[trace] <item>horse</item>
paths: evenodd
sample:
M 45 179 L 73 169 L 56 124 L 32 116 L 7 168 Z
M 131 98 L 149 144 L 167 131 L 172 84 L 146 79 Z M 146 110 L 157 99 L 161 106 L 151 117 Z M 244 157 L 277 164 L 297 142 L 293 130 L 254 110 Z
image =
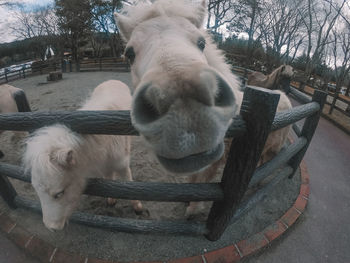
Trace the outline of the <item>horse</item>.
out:
M 23 158 L 24 171 L 31 173 L 33 186 L 40 200 L 43 214 L 43 221 L 46 227 L 51 230 L 59 230 L 63 229 L 67 221 L 79 203 L 79 199 L 83 192 L 88 178 L 98 177 L 103 178 L 115 179 L 119 176 L 132 182 L 132 176 L 129 164 L 130 156 L 130 137 L 113 135 L 81 135 L 74 132 L 64 125 L 57 124 L 36 130 L 26 142 L 26 149 Z M 79 110 L 129 110 L 131 106 L 131 97 L 129 87 L 120 81 L 110 80 L 103 83 L 96 87 L 90 98 Z M 142 203 L 137 200 L 131 200 L 135 213 L 142 212 Z M 112 205 L 116 203 L 114 199 L 108 199 L 108 203 Z
M 253 72 L 248 75 L 248 77 L 247 84 L 250 85 L 257 86 L 269 89 L 274 90 L 278 89 L 287 92 L 285 93 L 289 93 L 289 88 L 290 82 L 292 78 L 294 75 L 294 70 L 292 66 L 286 65 L 281 65 L 281 66 L 277 68 L 269 75 L 264 75 L 263 73 L 259 72 Z
M 0 114 L 6 113 L 23 112 L 27 112 L 31 111 L 25 92 L 23 90 L 7 84 L 2 84 L 4 85 L 0 85 Z M 0 158 L 4 157 L 4 152 L 0 151 Z M 15 133 L 18 135 L 22 135 L 24 133 Z M 0 135 L 3 131 L 0 130 Z
M 206 0 L 196 5 L 180 0 L 159 0 L 152 3 L 140 3 L 135 6 L 126 7 L 123 14 L 114 13 L 115 19 L 122 37 L 126 43 L 125 56 L 131 65 L 131 73 L 133 85 L 133 98 L 131 112 L 132 123 L 163 167 L 169 172 L 193 175 L 191 182 L 209 181 L 213 176 L 224 154 L 224 139 L 227 129 L 231 125 L 233 117 L 238 114 L 243 97 L 238 78 L 233 74 L 221 51 L 219 51 L 202 25 L 207 14 Z M 280 92 L 279 110 L 284 110 L 292 107 L 286 95 Z M 193 207 L 191 202 L 186 214 L 192 213 Z

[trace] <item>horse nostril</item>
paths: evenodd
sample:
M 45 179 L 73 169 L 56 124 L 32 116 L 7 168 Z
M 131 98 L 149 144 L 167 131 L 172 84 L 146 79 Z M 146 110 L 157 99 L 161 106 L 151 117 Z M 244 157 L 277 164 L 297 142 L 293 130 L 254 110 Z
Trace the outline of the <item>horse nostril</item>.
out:
M 235 99 L 231 88 L 226 81 L 219 76 L 217 76 L 218 88 L 215 98 L 215 105 L 221 107 L 225 107 L 234 105 Z
M 152 103 L 146 96 L 146 92 L 150 85 L 144 85 L 146 86 L 140 88 L 140 90 L 136 95 L 134 99 L 133 106 L 132 111 L 133 109 L 133 116 L 134 120 L 138 123 L 143 124 L 149 123 L 154 121 L 160 117 L 160 114 Z

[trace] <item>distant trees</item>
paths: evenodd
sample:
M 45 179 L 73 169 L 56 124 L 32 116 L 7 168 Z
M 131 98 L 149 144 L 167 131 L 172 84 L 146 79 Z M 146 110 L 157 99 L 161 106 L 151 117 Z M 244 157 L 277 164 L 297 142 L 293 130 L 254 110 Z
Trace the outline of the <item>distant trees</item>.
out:
M 242 50 L 246 55 L 245 63 L 253 67 L 253 63 L 257 63 L 257 59 L 271 70 L 280 63 L 293 63 L 304 69 L 306 82 L 315 73 L 330 72 L 326 65 L 332 66 L 335 71 L 343 67 L 339 58 L 344 58 L 344 52 L 340 53 L 340 42 L 341 37 L 335 38 L 332 32 L 333 28 L 345 29 L 345 25 L 350 26 L 350 2 L 346 0 L 235 0 L 210 0 L 208 8 L 209 15 L 207 23 L 209 29 L 215 33 L 219 32 L 217 27 L 222 27 L 221 31 L 231 36 L 227 43 L 222 44 L 226 50 L 230 49 L 228 43 L 235 43 L 240 45 L 232 48 L 241 49 L 237 54 L 242 55 Z M 247 35 L 247 41 L 232 41 L 236 37 L 243 32 Z M 337 67 L 335 64 L 333 51 L 336 39 L 338 48 Z M 245 52 L 240 46 L 244 42 L 246 47 Z M 260 57 L 263 49 L 264 56 Z
M 121 0 L 91 0 L 92 12 L 93 28 L 91 36 L 91 41 L 94 52 L 96 56 L 100 56 L 100 50 L 105 41 L 102 40 L 106 40 L 110 48 L 112 57 L 118 56 L 122 53 L 123 49 L 122 41 L 116 24 L 114 18 L 114 12 L 119 12 L 123 5 Z M 101 33 L 105 36 L 101 38 L 101 34 L 96 33 Z
M 70 48 L 72 52 L 72 57 L 77 62 L 77 66 L 79 69 L 79 48 L 86 44 L 86 41 L 91 31 L 93 22 L 92 21 L 91 2 L 88 0 L 55 0 L 55 12 L 57 17 L 59 32 L 61 36 L 64 40 L 64 45 Z
M 18 21 L 16 26 L 12 26 L 11 28 L 15 35 L 20 39 L 30 39 L 34 49 L 37 56 L 43 59 L 45 55 L 45 51 L 48 45 L 56 45 L 56 38 L 58 31 L 57 22 L 57 18 L 52 10 L 52 5 L 38 7 L 31 11 L 25 10 L 22 8 L 18 11 L 14 13 Z

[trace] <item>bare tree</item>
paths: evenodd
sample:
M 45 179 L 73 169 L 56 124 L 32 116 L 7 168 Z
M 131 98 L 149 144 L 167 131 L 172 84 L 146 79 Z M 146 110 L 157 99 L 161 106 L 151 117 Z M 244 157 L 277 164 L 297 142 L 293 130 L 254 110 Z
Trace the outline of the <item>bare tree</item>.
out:
M 52 6 L 48 5 L 48 6 L 39 7 L 30 12 L 26 10 L 22 9 L 14 14 L 18 20 L 17 26 L 12 26 L 11 28 L 18 38 L 30 38 L 37 37 L 45 35 L 53 35 L 58 33 L 57 24 L 57 18 L 52 10 Z
M 48 45 L 55 43 L 54 39 L 58 31 L 57 28 L 57 18 L 52 10 L 52 6 L 48 5 L 48 6 L 37 7 L 37 8 L 30 12 L 22 8 L 18 11 L 14 12 L 17 19 L 16 26 L 12 26 L 11 28 L 14 34 L 20 39 L 31 39 L 36 54 L 43 59 L 45 55 L 45 51 Z
M 295 1 L 281 0 L 275 1 L 267 1 L 262 4 L 262 10 L 259 14 L 257 22 L 257 37 L 262 39 L 266 47 L 270 47 L 271 49 L 278 58 L 283 58 L 287 61 L 292 50 L 296 53 L 304 39 L 304 36 L 299 32 L 302 25 L 302 21 L 301 17 L 305 16 L 305 12 L 300 11 L 299 9 L 303 2 L 302 0 Z
M 219 27 L 220 27 L 228 23 L 230 23 L 241 16 L 241 9 L 242 7 L 237 0 L 209 0 L 208 5 L 208 9 L 207 28 L 216 33 L 217 33 Z
M 347 0 L 341 0 L 340 4 L 338 4 L 333 0 L 324 0 L 320 3 L 313 0 L 308 0 L 307 5 L 307 18 L 302 20 L 307 30 L 307 36 L 308 40 L 307 53 L 306 74 L 309 79 L 316 65 L 320 63 L 323 59 L 326 46 L 330 43 L 330 34 L 332 29 L 336 23 Z
M 103 32 L 108 40 L 110 48 L 113 56 L 118 56 L 122 52 L 123 48 L 121 38 L 119 34 L 119 31 L 114 19 L 114 12 L 119 12 L 121 9 L 124 1 L 120 0 L 92 0 L 92 16 L 94 29 L 94 33 L 99 32 Z M 98 39 L 94 39 L 93 41 L 97 50 L 100 49 L 104 42 Z

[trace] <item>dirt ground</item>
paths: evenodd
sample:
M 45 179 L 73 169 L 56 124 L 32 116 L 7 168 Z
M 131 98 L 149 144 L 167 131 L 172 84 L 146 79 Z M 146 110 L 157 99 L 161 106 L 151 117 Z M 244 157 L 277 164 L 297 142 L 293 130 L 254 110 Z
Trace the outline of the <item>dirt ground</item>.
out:
M 168 237 L 153 235 L 134 235 L 122 233 L 112 233 L 108 231 L 70 224 L 68 230 L 55 234 L 48 232 L 42 224 L 40 216 L 36 215 L 31 216 L 30 212 L 19 209 L 9 213 L 16 219 L 25 218 L 22 222 L 31 231 L 48 241 L 66 249 L 103 258 L 114 259 L 123 260 L 162 260 L 173 257 L 193 255 L 204 248 L 209 250 L 227 244 L 235 240 L 239 240 L 265 227 L 284 213 L 294 201 L 298 193 L 299 177 L 295 176 L 293 180 L 282 182 L 268 198 L 253 211 L 249 212 L 246 216 L 235 223 L 221 241 L 213 243 L 207 241 L 202 237 Z M 45 75 L 23 79 L 10 83 L 15 86 L 24 89 L 33 111 L 68 110 L 75 110 L 83 103 L 95 87 L 102 82 L 109 79 L 118 79 L 131 86 L 130 73 L 100 72 L 64 74 L 62 81 L 47 83 Z M 140 215 L 135 214 L 129 201 L 119 200 L 114 207 L 107 206 L 106 199 L 88 196 L 83 196 L 78 210 L 97 214 L 131 218 L 154 219 L 183 219 L 187 203 L 143 202 L 144 212 Z M 164 171 L 142 142 L 139 137 L 133 137 L 131 159 L 131 169 L 135 181 L 180 182 L 188 182 L 188 176 L 173 175 Z M 11 132 L 6 132 L 0 136 L 1 150 L 5 153 L 5 157 L 0 161 L 15 164 L 21 164 L 21 155 L 24 149 L 23 141 Z M 33 199 L 38 199 L 30 184 L 20 182 L 16 180 L 11 180 L 20 194 Z M 199 220 L 205 220 L 211 203 L 207 202 L 202 206 L 201 213 L 194 219 Z M 130 253 L 130 248 L 137 241 L 138 252 Z M 220 180 L 222 168 L 217 173 L 216 181 Z M 105 244 L 100 247 L 95 244 Z M 114 244 L 113 249 L 110 244 Z

